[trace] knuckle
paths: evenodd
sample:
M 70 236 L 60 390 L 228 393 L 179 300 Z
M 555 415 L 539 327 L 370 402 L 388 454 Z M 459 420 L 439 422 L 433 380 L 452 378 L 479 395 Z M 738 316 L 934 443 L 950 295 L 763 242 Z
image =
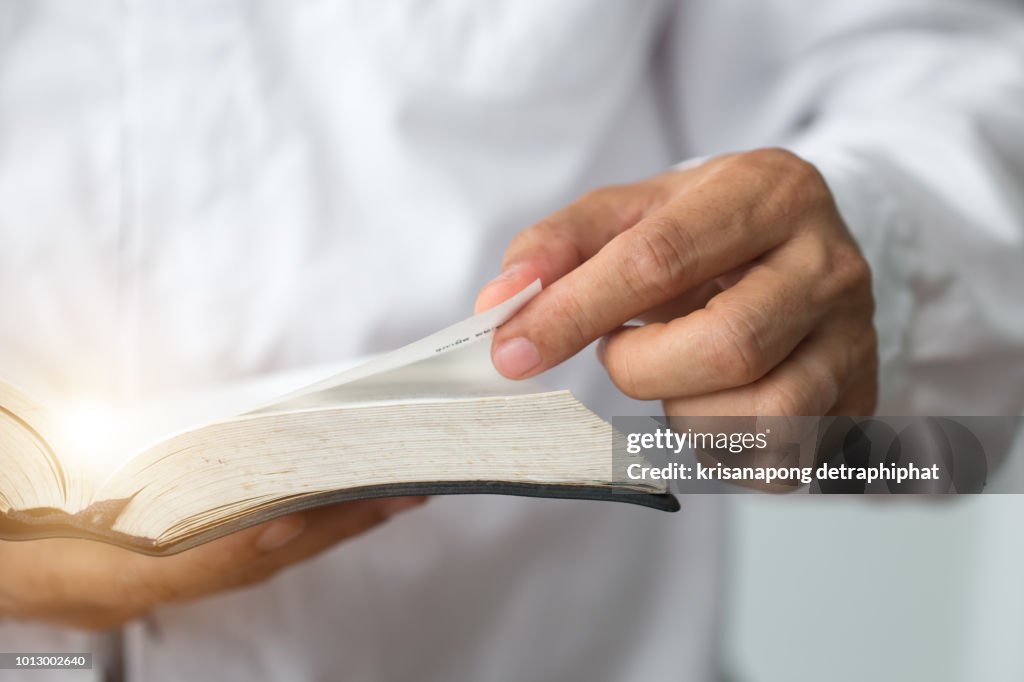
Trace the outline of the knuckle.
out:
M 842 247 L 827 259 L 827 281 L 830 285 L 821 287 L 820 291 L 830 298 L 844 301 L 873 314 L 874 309 L 873 284 L 873 274 L 867 261 L 854 245 Z
M 757 403 L 757 411 L 759 416 L 781 416 L 785 417 L 806 416 L 812 412 L 812 402 L 806 390 L 794 384 L 783 382 L 772 382 L 763 389 Z
M 662 217 L 652 219 L 628 235 L 623 274 L 626 284 L 636 293 L 646 293 L 652 291 L 663 296 L 673 295 L 680 285 L 685 275 L 684 263 L 689 262 L 692 266 L 697 252 L 692 240 L 673 218 Z
M 558 334 L 565 347 L 581 348 L 592 340 L 600 331 L 587 308 L 572 289 L 563 289 L 560 296 L 551 302 L 551 308 L 548 312 L 550 319 L 558 319 L 562 324 L 557 325 Z M 546 336 L 550 336 L 550 330 Z
M 767 170 L 781 177 L 787 177 L 799 182 L 810 184 L 816 184 L 824 180 L 815 166 L 796 154 L 784 148 L 771 147 L 753 151 L 747 154 L 743 155 L 750 164 L 762 170 Z
M 778 236 L 796 234 L 817 223 L 816 216 L 824 215 L 832 203 L 831 194 L 823 178 L 814 166 L 785 149 L 765 148 L 725 157 L 715 168 L 714 174 L 721 178 L 723 185 L 741 193 L 745 200 L 736 202 L 731 206 L 732 230 L 749 238 L 763 237 L 762 232 Z
M 844 254 L 837 263 L 840 280 L 846 290 L 852 293 L 861 293 L 870 296 L 873 276 L 869 263 L 857 249 L 851 248 L 848 253 Z
M 786 170 L 787 175 L 810 184 L 817 184 L 823 182 L 823 178 L 814 165 L 791 151 L 783 149 L 772 149 L 773 158 L 778 165 Z
M 725 314 L 721 316 L 710 339 L 709 364 L 712 370 L 729 386 L 740 386 L 749 384 L 761 378 L 767 371 L 759 335 L 756 328 L 745 316 Z
M 761 203 L 764 211 L 773 220 L 795 228 L 802 216 L 819 214 L 833 207 L 832 195 L 823 176 L 814 165 L 791 152 L 780 148 L 768 148 L 744 154 L 738 161 L 744 165 L 749 177 L 747 181 L 751 186 L 761 188 L 764 198 Z
M 791 165 L 795 165 L 796 156 L 787 150 L 777 147 L 766 147 L 764 148 L 756 149 L 737 156 L 737 161 L 741 161 L 746 164 L 761 169 L 775 169 Z

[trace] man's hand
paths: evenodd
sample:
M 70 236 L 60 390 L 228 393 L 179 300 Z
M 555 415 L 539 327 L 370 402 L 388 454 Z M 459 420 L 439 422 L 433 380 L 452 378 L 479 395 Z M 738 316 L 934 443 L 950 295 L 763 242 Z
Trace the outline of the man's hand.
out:
M 302 561 L 346 539 L 362 533 L 398 513 L 421 503 L 425 499 L 407 497 L 350 502 L 284 517 L 236 533 L 169 557 L 149 557 L 93 541 L 58 539 L 0 543 L 0 616 L 41 621 L 89 629 L 115 628 L 163 603 L 186 601 L 265 580 L 283 568 Z
M 551 368 L 603 336 L 598 352 L 611 378 L 624 393 L 638 399 L 661 399 L 668 415 L 777 415 L 872 414 L 877 395 L 877 359 L 870 270 L 840 216 L 827 185 L 813 166 L 783 150 L 764 150 L 716 158 L 692 169 L 670 172 L 636 184 L 605 188 L 591 193 L 519 234 L 506 253 L 502 275 L 482 289 L 476 308 L 487 309 L 540 276 L 546 289 L 495 334 L 492 355 L 496 368 L 508 378 L 525 378 Z M 647 323 L 642 326 L 622 326 L 635 318 Z

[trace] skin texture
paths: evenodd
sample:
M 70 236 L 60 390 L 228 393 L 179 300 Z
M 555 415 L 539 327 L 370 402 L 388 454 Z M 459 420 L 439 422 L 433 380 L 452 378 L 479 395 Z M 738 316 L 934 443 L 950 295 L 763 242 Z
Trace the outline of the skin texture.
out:
M 699 416 L 873 414 L 877 397 L 877 351 L 870 269 L 840 216 L 826 182 L 813 166 L 785 150 L 767 149 L 716 158 L 694 168 L 666 173 L 637 183 L 598 189 L 520 233 L 506 252 L 502 274 L 481 291 L 476 309 L 494 306 L 539 277 L 546 288 L 496 334 L 491 355 L 499 372 L 513 379 L 531 377 L 571 357 L 599 338 L 598 353 L 613 382 L 626 394 L 637 399 L 662 400 L 666 415 Z M 625 326 L 635 319 L 645 324 Z
M 425 499 L 406 497 L 345 503 L 276 519 L 169 557 L 149 557 L 104 544 L 84 540 L 58 539 L 0 543 L 0 614 L 7 617 L 45 622 L 93 630 L 111 629 L 144 614 L 161 604 L 194 600 L 204 596 L 261 582 L 287 567 L 307 559 L 347 539 L 363 533 L 403 511 L 421 504 Z

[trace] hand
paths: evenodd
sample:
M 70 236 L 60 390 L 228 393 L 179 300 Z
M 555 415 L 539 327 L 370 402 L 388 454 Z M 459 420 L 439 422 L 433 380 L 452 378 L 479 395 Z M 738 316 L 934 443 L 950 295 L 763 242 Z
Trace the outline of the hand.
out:
M 783 150 L 762 150 L 721 157 L 690 169 L 670 172 L 635 184 L 596 190 L 517 235 L 506 253 L 502 275 L 482 289 L 476 308 L 489 308 L 540 276 L 546 289 L 495 334 L 492 355 L 496 369 L 509 378 L 526 378 L 558 364 L 600 337 L 599 354 L 612 380 L 625 394 L 638 399 L 661 399 L 668 415 L 776 415 L 872 414 L 877 395 L 877 358 L 869 268 L 839 214 L 826 183 L 813 166 Z M 642 326 L 622 326 L 635 318 L 647 323 Z
M 64 539 L 0 542 L 0 563 L 3 579 L 0 583 L 0 615 L 88 629 L 110 629 L 147 613 L 159 604 L 192 600 L 218 592 L 257 583 L 340 542 L 372 528 L 400 512 L 422 503 L 426 499 L 405 497 L 350 502 L 287 516 L 238 532 L 181 553 L 165 557 L 151 557 L 93 541 Z

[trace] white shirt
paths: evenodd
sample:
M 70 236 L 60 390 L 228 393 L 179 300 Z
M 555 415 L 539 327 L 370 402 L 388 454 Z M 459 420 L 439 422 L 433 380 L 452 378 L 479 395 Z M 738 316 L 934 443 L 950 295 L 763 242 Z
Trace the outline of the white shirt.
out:
M 1024 37 L 1021 3 L 974 0 L 628 0 L 356 0 L 289 2 L 115 0 L 86 2 L 0 2 L 0 374 L 36 394 L 85 392 L 132 400 L 177 388 L 389 349 L 465 315 L 514 233 L 590 188 L 646 177 L 687 158 L 768 145 L 786 145 L 820 166 L 874 269 L 883 367 L 883 413 L 1021 413 L 1024 381 L 1024 267 Z M 669 675 L 700 681 L 714 674 L 722 519 L 717 499 L 690 497 L 679 515 L 663 515 L 619 505 L 479 497 L 441 499 L 255 588 L 156 611 L 125 632 L 125 669 L 135 679 L 622 680 Z M 588 351 L 548 376 L 606 416 L 658 410 L 617 396 Z M 4 650 L 94 650 L 102 637 L 7 621 L 0 626 Z

